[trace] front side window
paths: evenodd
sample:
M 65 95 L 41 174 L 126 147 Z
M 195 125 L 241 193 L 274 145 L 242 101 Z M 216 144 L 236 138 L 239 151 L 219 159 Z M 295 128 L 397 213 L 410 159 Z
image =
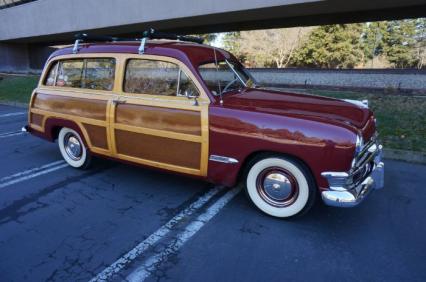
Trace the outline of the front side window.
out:
M 188 95 L 193 96 L 198 96 L 198 91 L 191 80 L 186 75 L 176 64 L 162 61 L 138 59 L 132 59 L 127 62 L 124 84 L 124 91 L 128 93 L 143 94 L 167 96 L 184 96 Z
M 180 69 L 179 78 L 179 86 L 177 95 L 179 96 L 190 97 L 198 97 L 199 95 L 198 89 L 196 87 L 192 80 L 181 70 Z
M 47 86 L 67 87 L 78 88 L 83 88 L 99 90 L 112 90 L 114 81 L 115 69 L 115 60 L 110 58 L 91 58 L 89 59 L 78 59 L 62 60 L 53 64 L 50 69 L 47 77 L 44 83 Z
M 230 91 L 247 87 L 251 87 L 255 84 L 254 80 L 245 68 L 241 64 L 226 60 L 222 60 L 217 62 L 218 63 L 213 62 L 200 65 L 198 69 L 200 74 L 209 90 L 215 95 L 223 94 Z

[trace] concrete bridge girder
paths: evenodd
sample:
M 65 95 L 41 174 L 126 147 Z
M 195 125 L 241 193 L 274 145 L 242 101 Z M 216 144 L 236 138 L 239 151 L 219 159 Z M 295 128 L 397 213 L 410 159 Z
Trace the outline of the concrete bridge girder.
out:
M 420 0 L 295 0 L 203 0 L 182 0 L 178 1 L 160 0 L 155 1 L 145 0 L 72 0 L 40 0 L 0 10 L 0 71 L 12 68 L 26 69 L 39 65 L 39 58 L 48 52 L 47 46 L 71 41 L 75 32 L 86 31 L 96 35 L 140 36 L 141 32 L 150 27 L 163 30 L 184 33 L 199 33 L 296 26 L 302 26 L 337 23 L 417 17 L 426 16 L 426 0 Z

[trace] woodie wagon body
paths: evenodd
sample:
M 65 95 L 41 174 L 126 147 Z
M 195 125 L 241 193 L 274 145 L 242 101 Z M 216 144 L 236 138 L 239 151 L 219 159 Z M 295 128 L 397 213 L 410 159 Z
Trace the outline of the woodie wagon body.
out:
M 25 129 L 35 135 L 51 141 L 57 140 L 64 159 L 73 167 L 82 168 L 87 166 L 92 155 L 100 156 L 203 178 L 210 182 L 232 186 L 243 180 L 249 197 L 258 208 L 272 216 L 289 217 L 303 213 L 308 210 L 319 192 L 325 204 L 344 207 L 358 205 L 371 190 L 383 187 L 383 164 L 381 160 L 381 146 L 378 142 L 374 115 L 367 107 L 336 99 L 276 91 L 256 86 L 255 81 L 233 55 L 223 50 L 193 42 L 166 40 L 151 40 L 142 42 L 120 42 L 90 43 L 61 49 L 52 54 L 47 62 L 39 83 L 32 96 L 29 108 L 29 124 Z

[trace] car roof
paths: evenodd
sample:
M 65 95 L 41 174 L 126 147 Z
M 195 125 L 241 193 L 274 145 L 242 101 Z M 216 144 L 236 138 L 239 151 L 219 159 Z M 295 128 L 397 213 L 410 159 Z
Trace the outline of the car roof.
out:
M 208 45 L 180 41 L 164 40 L 148 40 L 145 46 L 144 54 L 164 56 L 175 58 L 181 61 L 189 63 L 195 66 L 205 63 L 214 61 L 216 54 L 217 60 L 229 59 L 233 57 L 230 53 L 222 49 L 213 47 Z M 118 42 L 98 43 L 81 43 L 76 57 L 80 54 L 111 53 L 138 54 L 138 50 L 140 45 L 139 41 L 122 41 Z M 58 56 L 73 54 L 73 46 L 72 45 L 59 49 L 52 54 L 49 59 L 50 60 Z

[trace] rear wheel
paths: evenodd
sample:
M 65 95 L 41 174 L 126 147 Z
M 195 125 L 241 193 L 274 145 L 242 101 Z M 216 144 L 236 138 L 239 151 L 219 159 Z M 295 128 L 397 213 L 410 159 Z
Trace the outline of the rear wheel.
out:
M 292 159 L 281 157 L 270 157 L 256 160 L 248 172 L 246 179 L 246 191 L 248 196 L 255 206 L 265 213 L 275 217 L 286 218 L 302 214 L 309 210 L 314 203 L 316 191 L 313 179 L 309 171 L 300 163 Z
M 84 144 L 80 135 L 75 131 L 69 128 L 62 128 L 59 133 L 58 138 L 58 143 L 60 151 L 65 161 L 71 166 L 75 168 L 85 169 L 85 168 L 89 167 L 91 161 L 91 157 L 90 153 Z

